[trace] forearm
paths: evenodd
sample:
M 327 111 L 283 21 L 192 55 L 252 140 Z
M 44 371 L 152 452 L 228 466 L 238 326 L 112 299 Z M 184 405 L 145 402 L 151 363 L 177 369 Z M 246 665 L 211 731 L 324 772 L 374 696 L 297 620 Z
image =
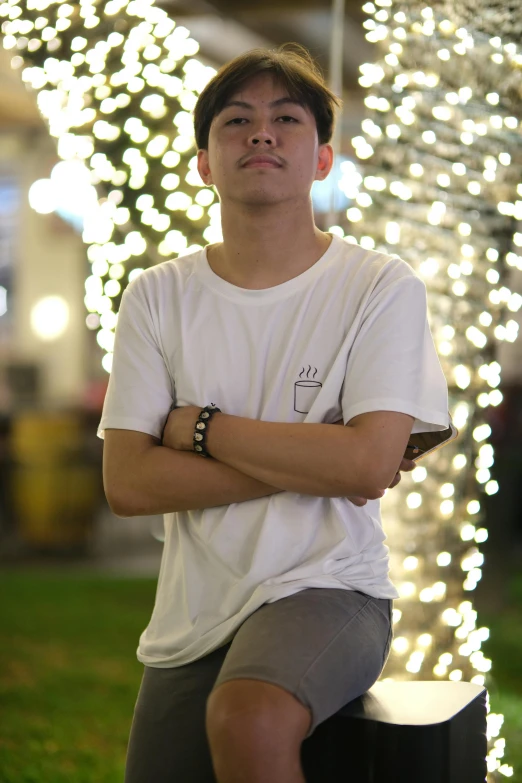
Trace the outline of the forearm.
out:
M 202 509 L 246 501 L 282 492 L 280 488 L 272 486 L 244 474 L 238 470 L 214 459 L 208 459 L 187 451 L 180 451 L 161 446 L 154 446 L 147 450 L 129 467 L 121 493 L 125 498 L 117 509 L 113 509 L 119 516 L 126 517 L 160 514 L 179 511 Z
M 366 464 L 365 447 L 358 432 L 352 427 L 338 427 L 325 424 L 280 423 L 263 421 L 216 413 L 211 419 L 207 434 L 207 451 L 217 460 L 263 482 L 287 491 L 323 497 L 340 497 L 356 495 L 371 499 L 382 496 L 373 485 L 371 472 Z

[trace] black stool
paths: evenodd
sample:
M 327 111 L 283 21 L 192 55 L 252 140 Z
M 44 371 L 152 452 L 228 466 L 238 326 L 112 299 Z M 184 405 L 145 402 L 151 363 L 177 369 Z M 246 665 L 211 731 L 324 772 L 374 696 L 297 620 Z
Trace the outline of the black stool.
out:
M 344 706 L 340 711 L 319 725 L 311 736 L 301 744 L 301 757 L 306 783 L 484 783 L 487 773 L 486 688 L 472 683 L 455 681 L 378 681 L 367 693 Z

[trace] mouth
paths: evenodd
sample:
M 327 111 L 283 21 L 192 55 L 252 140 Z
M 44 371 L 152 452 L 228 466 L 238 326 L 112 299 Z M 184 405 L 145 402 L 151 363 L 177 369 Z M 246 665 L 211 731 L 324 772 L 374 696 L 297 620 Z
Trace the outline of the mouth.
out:
M 255 167 L 266 168 L 280 168 L 281 164 L 276 161 L 275 159 L 268 156 L 257 156 L 248 160 L 242 167 L 245 168 L 251 168 Z

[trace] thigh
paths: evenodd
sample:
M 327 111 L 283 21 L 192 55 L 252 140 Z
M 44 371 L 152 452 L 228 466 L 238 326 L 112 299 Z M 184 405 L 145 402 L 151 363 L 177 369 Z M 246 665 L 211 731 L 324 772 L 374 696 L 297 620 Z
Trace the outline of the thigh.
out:
M 180 667 L 166 668 L 144 667 L 144 672 L 133 715 L 126 760 L 125 783 L 215 783 L 205 726 L 206 703 L 230 643 L 200 659 Z
M 392 600 L 373 598 L 361 592 L 334 588 L 309 588 L 291 596 L 260 606 L 240 627 L 231 643 L 213 688 L 227 681 L 238 678 L 252 678 L 278 685 L 296 696 L 312 713 L 312 723 L 307 736 L 311 735 L 317 726 L 348 703 L 368 690 L 379 677 L 388 656 L 392 638 Z

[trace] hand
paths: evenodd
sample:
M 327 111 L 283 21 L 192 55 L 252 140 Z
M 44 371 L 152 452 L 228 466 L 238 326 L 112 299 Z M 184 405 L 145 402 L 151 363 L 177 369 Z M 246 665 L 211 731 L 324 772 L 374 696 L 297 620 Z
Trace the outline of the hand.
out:
M 394 478 L 389 488 L 395 487 L 401 481 L 401 471 L 408 472 L 412 471 L 416 467 L 416 463 L 403 457 L 400 464 L 399 469 Z M 351 501 L 355 505 L 360 507 L 367 503 L 367 499 L 359 496 L 347 496 L 347 499 Z M 332 423 L 336 425 L 344 425 L 343 419 L 342 419 Z M 381 497 L 386 493 L 383 489 Z
M 189 451 L 193 451 L 193 438 L 195 427 L 197 421 L 202 407 L 189 405 L 176 408 L 169 413 L 163 433 L 162 445 L 176 450 Z

